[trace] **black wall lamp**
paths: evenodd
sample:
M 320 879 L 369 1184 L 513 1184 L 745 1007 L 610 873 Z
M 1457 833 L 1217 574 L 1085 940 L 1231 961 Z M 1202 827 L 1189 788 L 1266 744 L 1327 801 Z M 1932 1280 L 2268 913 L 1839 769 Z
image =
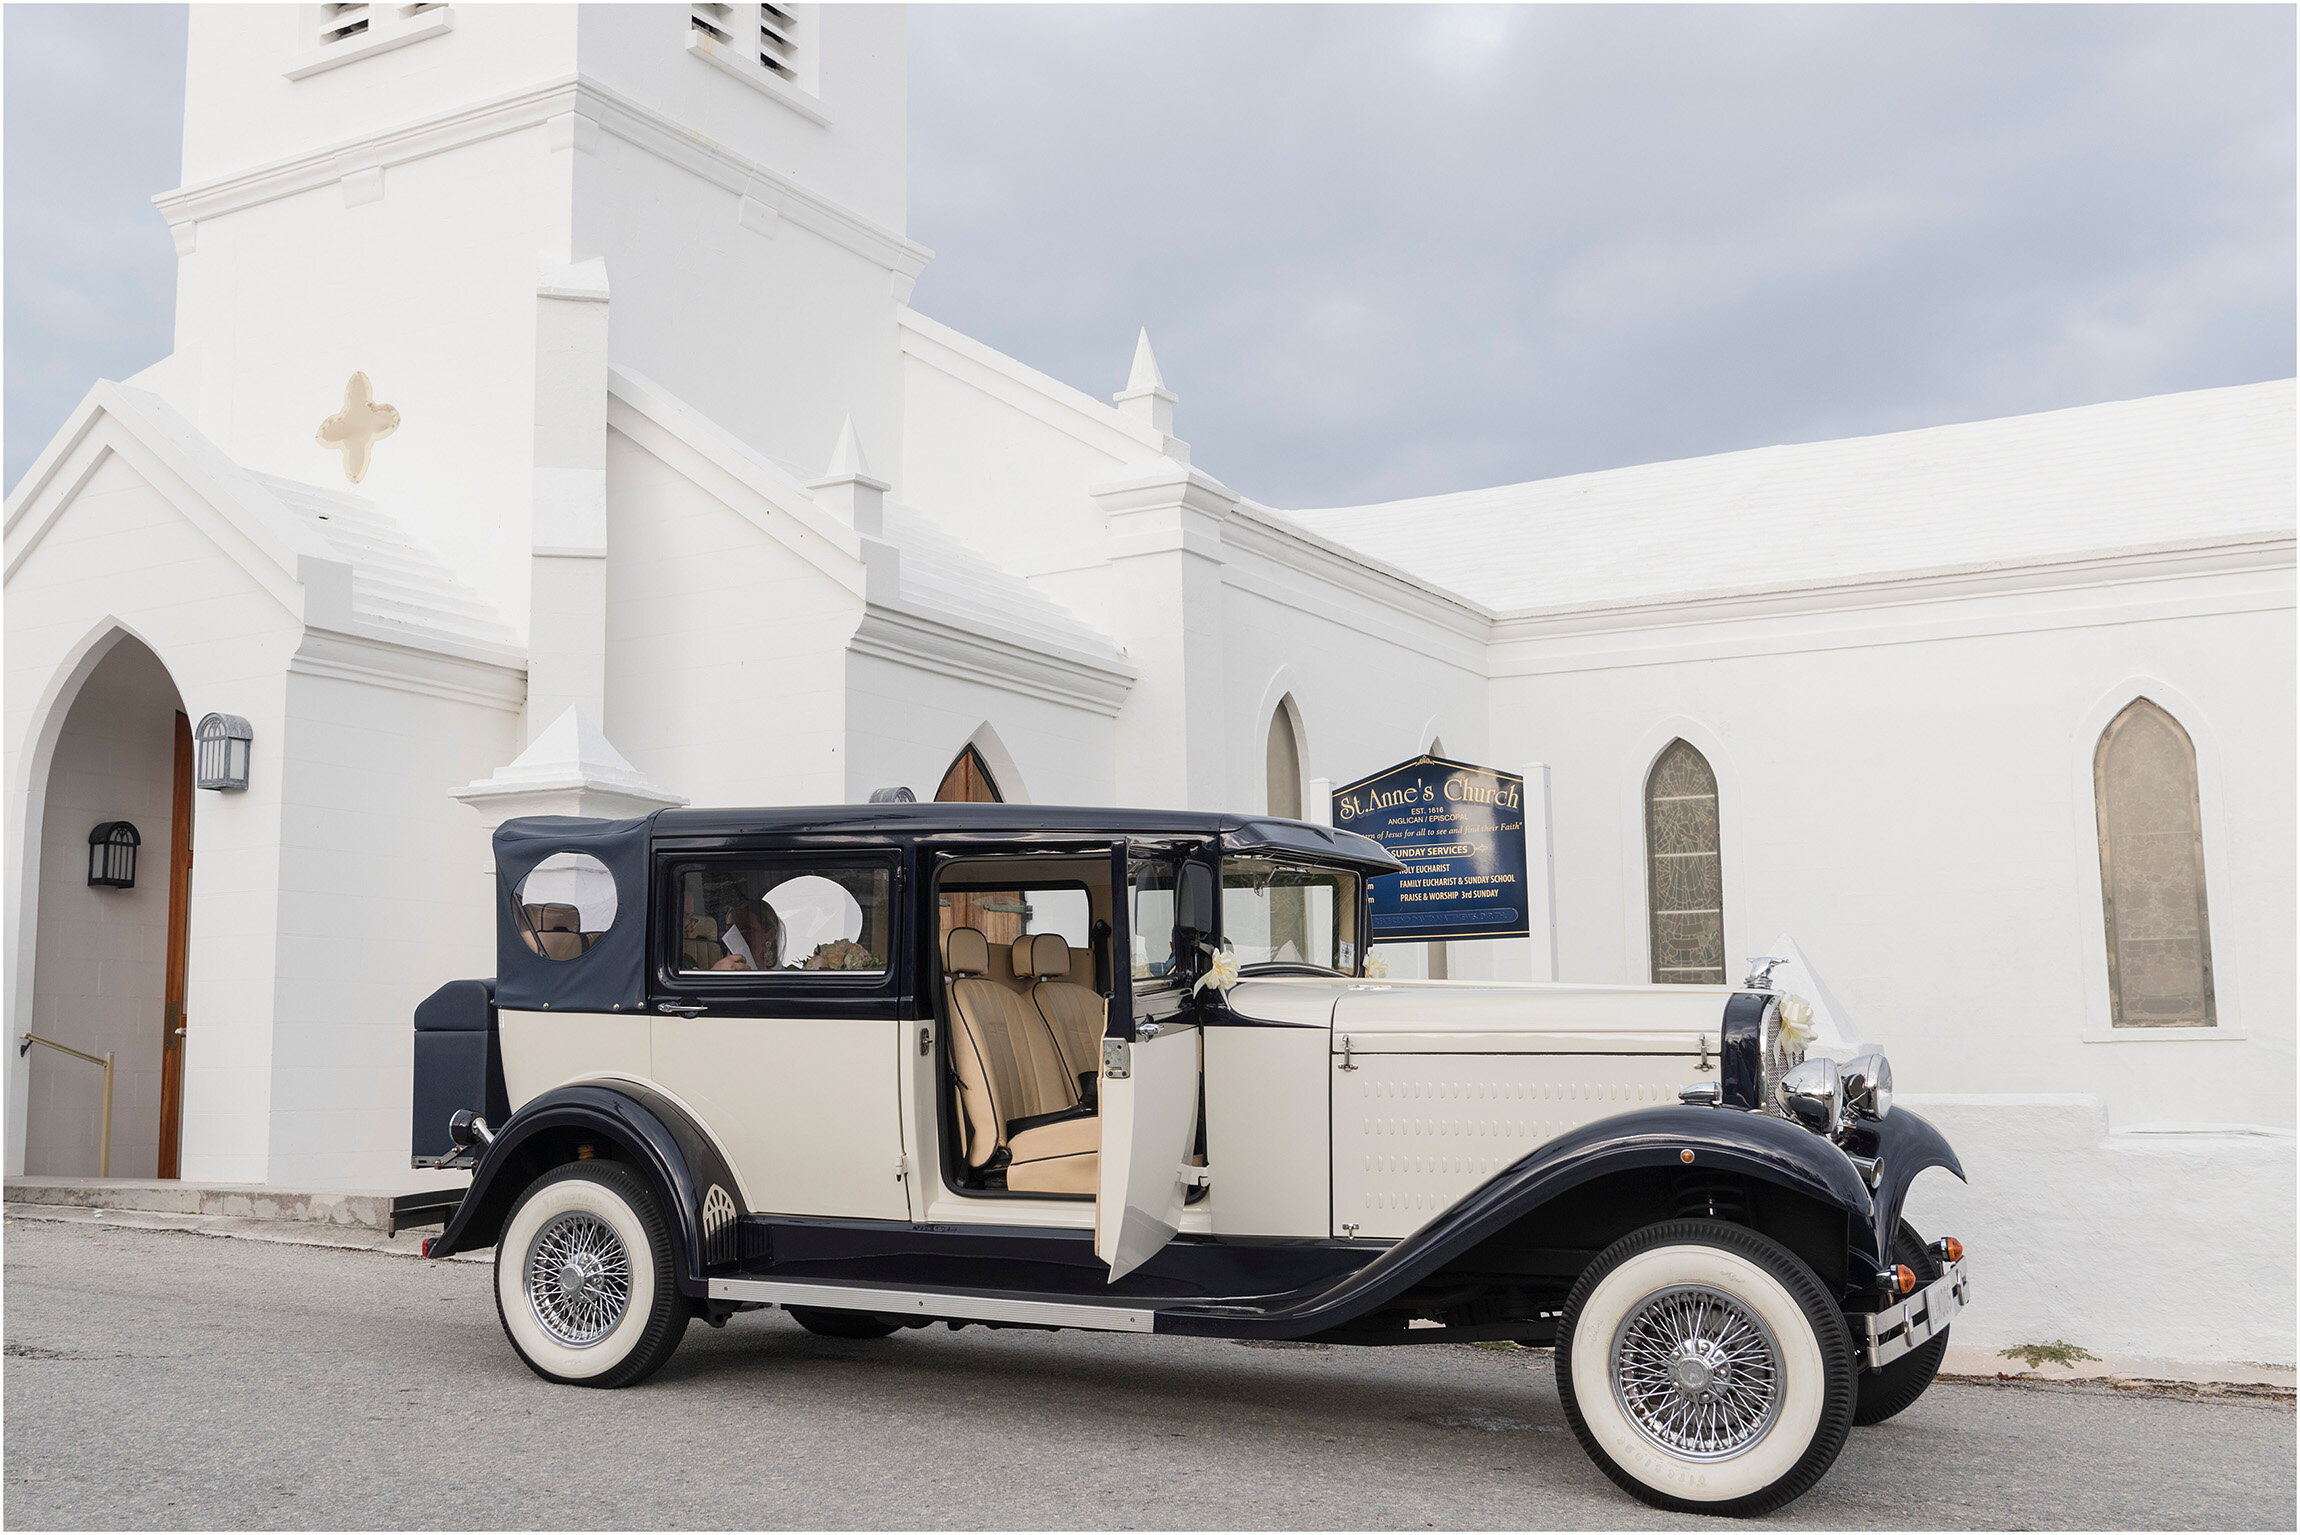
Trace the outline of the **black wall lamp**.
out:
M 244 717 L 210 712 L 196 726 L 196 781 L 199 788 L 214 790 L 246 790 L 248 784 L 252 729 Z
M 133 824 L 123 820 L 98 824 L 89 835 L 89 860 L 88 883 L 92 887 L 133 888 L 135 883 L 137 853 L 141 840 L 139 832 Z

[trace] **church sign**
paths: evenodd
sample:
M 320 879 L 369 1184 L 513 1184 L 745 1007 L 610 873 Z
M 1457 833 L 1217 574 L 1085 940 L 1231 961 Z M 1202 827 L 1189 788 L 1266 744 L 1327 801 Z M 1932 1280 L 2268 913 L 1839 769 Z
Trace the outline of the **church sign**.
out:
M 1529 934 L 1524 787 L 1520 776 L 1425 755 L 1335 790 L 1332 803 L 1333 825 L 1372 838 L 1408 866 L 1403 872 L 1372 880 L 1372 942 L 1521 937 Z

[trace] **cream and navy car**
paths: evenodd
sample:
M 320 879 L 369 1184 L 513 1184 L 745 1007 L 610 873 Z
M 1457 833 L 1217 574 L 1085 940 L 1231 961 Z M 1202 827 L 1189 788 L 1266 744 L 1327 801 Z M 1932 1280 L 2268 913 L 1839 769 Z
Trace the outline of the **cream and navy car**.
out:
M 1666 1509 L 1757 1514 L 1792 1500 L 1826 1473 L 1854 1427 L 1900 1412 L 1930 1384 L 1967 1288 L 1960 1245 L 1925 1241 L 1899 1217 L 1912 1178 L 1959 1163 L 1932 1125 L 1893 1103 L 1884 1058 L 1801 1060 L 1762 969 L 1743 987 L 1394 982 L 1367 975 L 1368 882 L 1401 866 L 1370 839 L 1309 824 L 1208 813 L 877 802 L 866 806 L 663 812 L 635 821 L 523 818 L 497 832 L 498 975 L 444 985 L 415 1014 L 414 1163 L 472 1170 L 467 1190 L 401 1200 L 400 1225 L 442 1224 L 432 1256 L 493 1247 L 499 1317 L 520 1359 L 554 1383 L 624 1387 L 659 1369 L 693 1321 L 774 1305 L 817 1334 L 871 1340 L 938 1323 L 1377 1345 L 1503 1340 L 1554 1349 L 1563 1409 L 1587 1453 L 1630 1493 Z

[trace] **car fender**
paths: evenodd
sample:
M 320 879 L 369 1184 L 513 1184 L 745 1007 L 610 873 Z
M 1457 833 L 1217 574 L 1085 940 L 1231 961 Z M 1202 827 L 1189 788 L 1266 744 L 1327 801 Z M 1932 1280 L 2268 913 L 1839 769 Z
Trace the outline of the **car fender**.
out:
M 1879 1164 L 1878 1183 L 1873 1196 L 1873 1218 L 1867 1229 L 1873 1242 L 1876 1265 L 1881 1268 L 1891 1265 L 1892 1241 L 1909 1187 L 1918 1174 L 1934 1166 L 1946 1169 L 1962 1181 L 1967 1178 L 1953 1149 L 1934 1125 L 1905 1107 L 1894 1107 L 1880 1121 L 1860 1126 L 1847 1135 L 1849 1150 L 1876 1159 Z
M 1626 1113 L 1590 1123 L 1548 1142 L 1506 1168 L 1425 1226 L 1346 1278 L 1321 1291 L 1269 1309 L 1209 1305 L 1180 1307 L 1160 1314 L 1158 1330 L 1204 1332 L 1233 1337 L 1298 1337 L 1340 1326 L 1381 1306 L 1453 1260 L 1569 1191 L 1598 1177 L 1636 1168 L 1689 1166 L 1732 1172 L 1784 1188 L 1845 1213 L 1850 1238 L 1860 1241 L 1876 1227 L 1874 1204 L 1858 1170 L 1840 1148 L 1787 1121 L 1730 1109 L 1702 1106 L 1668 1106 Z
M 435 1258 L 494 1245 L 514 1203 L 529 1184 L 549 1168 L 536 1165 L 536 1140 L 550 1132 L 592 1132 L 622 1148 L 655 1194 L 671 1228 L 681 1292 L 696 1297 L 707 1295 L 706 1264 L 734 1260 L 734 1219 L 714 1223 L 707 1237 L 703 1227 L 703 1203 L 711 1188 L 724 1189 L 736 1220 L 745 1212 L 739 1185 L 714 1141 L 692 1117 L 660 1092 L 629 1081 L 576 1083 L 553 1089 L 523 1104 L 497 1133 L 474 1169 L 471 1185 L 441 1235 L 426 1245 L 426 1255 Z

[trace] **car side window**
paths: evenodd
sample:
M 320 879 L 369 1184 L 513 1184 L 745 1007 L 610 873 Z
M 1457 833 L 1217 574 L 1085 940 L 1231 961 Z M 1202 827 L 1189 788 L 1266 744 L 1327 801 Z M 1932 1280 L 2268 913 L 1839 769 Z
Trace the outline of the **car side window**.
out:
M 604 864 L 589 854 L 569 851 L 548 856 L 523 878 L 516 893 L 520 936 L 530 950 L 553 960 L 572 960 L 589 951 L 602 939 L 617 917 L 618 899 L 614 879 Z
M 1007 946 L 1025 934 L 1055 934 L 1063 937 L 1073 949 L 1093 949 L 1091 910 L 1087 892 L 1082 886 L 990 888 L 945 882 L 939 901 L 941 937 L 958 927 L 971 927 L 983 933 L 992 948 Z
M 672 879 L 679 903 L 676 969 L 682 973 L 722 972 L 772 974 L 826 973 L 884 975 L 891 954 L 892 870 L 886 866 L 807 861 L 764 863 L 716 861 L 676 866 Z
M 1128 919 L 1132 977 L 1139 987 L 1154 988 L 1174 981 L 1177 867 L 1171 862 L 1160 859 L 1134 861 L 1129 868 Z

